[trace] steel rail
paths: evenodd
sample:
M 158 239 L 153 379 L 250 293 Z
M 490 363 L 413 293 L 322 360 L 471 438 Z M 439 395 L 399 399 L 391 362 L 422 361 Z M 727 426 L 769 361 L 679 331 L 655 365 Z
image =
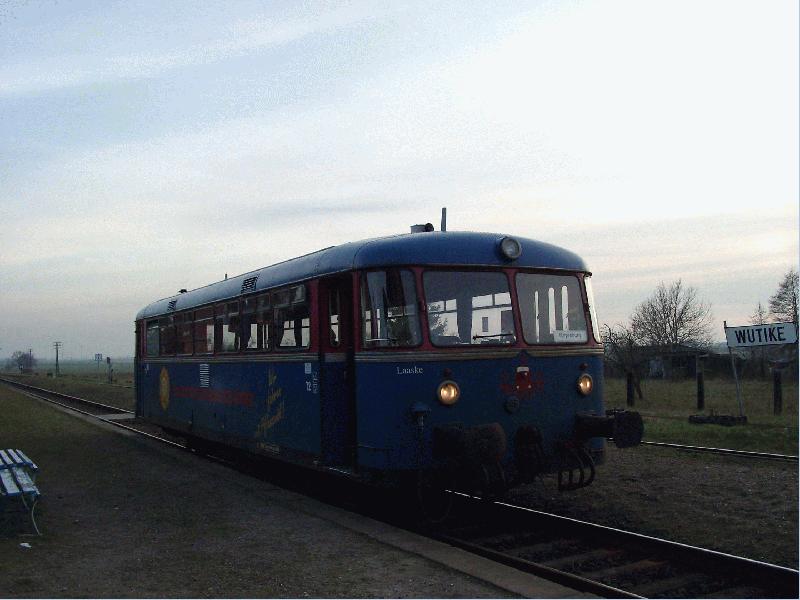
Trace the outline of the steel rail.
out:
M 435 534 L 432 536 L 440 541 L 491 560 L 543 578 L 579 591 L 598 595 L 603 598 L 644 598 L 644 597 L 630 592 L 570 573 L 484 547 L 446 534 Z
M 82 410 L 73 406 L 42 396 L 30 391 L 20 390 L 21 393 L 35 399 L 41 400 L 98 420 L 105 423 L 143 436 L 176 447 L 186 450 L 191 450 L 188 446 L 173 441 L 141 430 L 121 423 L 116 420 L 107 418 L 97 414 Z M 8 384 L 8 380 L 0 379 L 0 382 Z M 91 404 L 97 404 L 90 401 L 85 401 Z M 66 396 L 71 399 L 74 397 Z M 52 393 L 45 390 L 45 392 Z
M 575 533 L 590 540 L 601 540 L 606 544 L 610 538 L 621 541 L 623 545 L 651 549 L 674 560 L 676 564 L 687 565 L 699 574 L 720 573 L 734 574 L 754 587 L 769 590 L 779 589 L 788 593 L 790 597 L 797 597 L 799 572 L 795 569 L 687 544 L 558 515 L 501 501 L 494 501 L 487 504 L 491 509 L 497 511 L 503 522 L 511 522 L 521 530 L 527 521 L 533 524 L 532 531 L 539 531 L 544 524 L 548 530 Z M 595 593 L 603 597 L 620 597 L 639 598 L 643 597 L 629 590 L 622 590 L 575 574 L 562 571 L 489 548 L 480 546 L 479 542 L 459 539 L 457 535 L 439 534 L 442 540 L 501 562 L 584 591 Z M 473 507 L 487 507 L 486 500 L 466 493 L 450 491 Z
M 77 403 L 95 407 L 112 412 L 126 414 L 134 414 L 132 411 L 114 406 L 101 403 L 42 388 L 23 383 L 12 379 L 0 378 L 0 382 L 31 391 L 52 395 L 58 397 Z
M 671 443 L 642 441 L 641 444 L 645 445 L 665 447 L 696 452 L 738 456 L 749 458 L 768 459 L 789 462 L 798 462 L 798 456 L 771 453 L 737 450 L 733 449 L 695 446 Z

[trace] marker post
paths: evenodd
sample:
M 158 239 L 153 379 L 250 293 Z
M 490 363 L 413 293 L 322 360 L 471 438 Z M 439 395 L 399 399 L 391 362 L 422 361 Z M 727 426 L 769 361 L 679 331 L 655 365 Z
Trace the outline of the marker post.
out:
M 729 353 L 734 377 L 736 385 L 737 400 L 739 408 L 739 416 L 744 416 L 743 404 L 741 394 L 741 388 L 735 364 L 735 360 L 733 354 L 730 344 L 728 344 Z M 727 338 L 727 323 L 728 322 L 724 321 L 724 328 L 726 331 L 726 340 Z

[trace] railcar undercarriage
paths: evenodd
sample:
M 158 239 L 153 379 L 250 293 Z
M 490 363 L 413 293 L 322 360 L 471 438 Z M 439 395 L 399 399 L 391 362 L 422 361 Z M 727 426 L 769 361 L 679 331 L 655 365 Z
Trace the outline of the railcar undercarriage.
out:
M 574 438 L 557 442 L 551 453 L 544 451 L 542 433 L 533 424 L 519 427 L 513 436 L 514 462 L 505 467 L 501 461 L 508 447 L 507 435 L 498 422 L 469 427 L 457 424 L 435 427 L 433 431 L 433 458 L 448 475 L 446 479 L 453 482 L 459 488 L 477 490 L 482 494 L 499 495 L 511 487 L 532 481 L 538 474 L 558 472 L 558 488 L 562 491 L 573 490 L 590 485 L 594 480 L 596 459 L 603 452 L 590 449 L 588 440 L 598 437 L 611 438 L 618 447 L 631 447 L 640 444 L 643 430 L 641 414 L 634 412 L 615 410 L 603 415 L 579 414 L 575 416 Z

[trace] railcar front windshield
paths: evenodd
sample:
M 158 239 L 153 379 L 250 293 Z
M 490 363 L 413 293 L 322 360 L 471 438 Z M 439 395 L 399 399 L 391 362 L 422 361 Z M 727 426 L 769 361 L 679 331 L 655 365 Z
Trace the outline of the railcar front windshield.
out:
M 580 281 L 576 275 L 563 275 L 524 273 L 517 273 L 516 278 L 518 301 L 520 309 L 524 340 L 530 345 L 553 344 L 572 344 L 587 343 L 588 337 L 584 306 L 581 292 Z
M 516 342 L 512 305 L 507 276 L 503 272 L 447 271 L 426 271 L 423 277 L 431 342 L 437 346 L 476 345 L 508 345 Z
M 372 271 L 365 274 L 362 280 L 361 292 L 362 314 L 362 331 L 365 347 L 372 348 L 415 346 L 421 344 L 421 333 L 417 311 L 417 300 L 416 287 L 413 273 L 405 269 L 389 269 L 384 271 Z

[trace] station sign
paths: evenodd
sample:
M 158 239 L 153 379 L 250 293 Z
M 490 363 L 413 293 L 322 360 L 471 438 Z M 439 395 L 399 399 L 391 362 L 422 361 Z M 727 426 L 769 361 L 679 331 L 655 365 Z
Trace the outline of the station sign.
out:
M 794 323 L 772 323 L 768 324 L 733 327 L 725 327 L 728 348 L 739 347 L 747 347 L 758 346 L 791 344 L 797 342 L 797 329 Z

